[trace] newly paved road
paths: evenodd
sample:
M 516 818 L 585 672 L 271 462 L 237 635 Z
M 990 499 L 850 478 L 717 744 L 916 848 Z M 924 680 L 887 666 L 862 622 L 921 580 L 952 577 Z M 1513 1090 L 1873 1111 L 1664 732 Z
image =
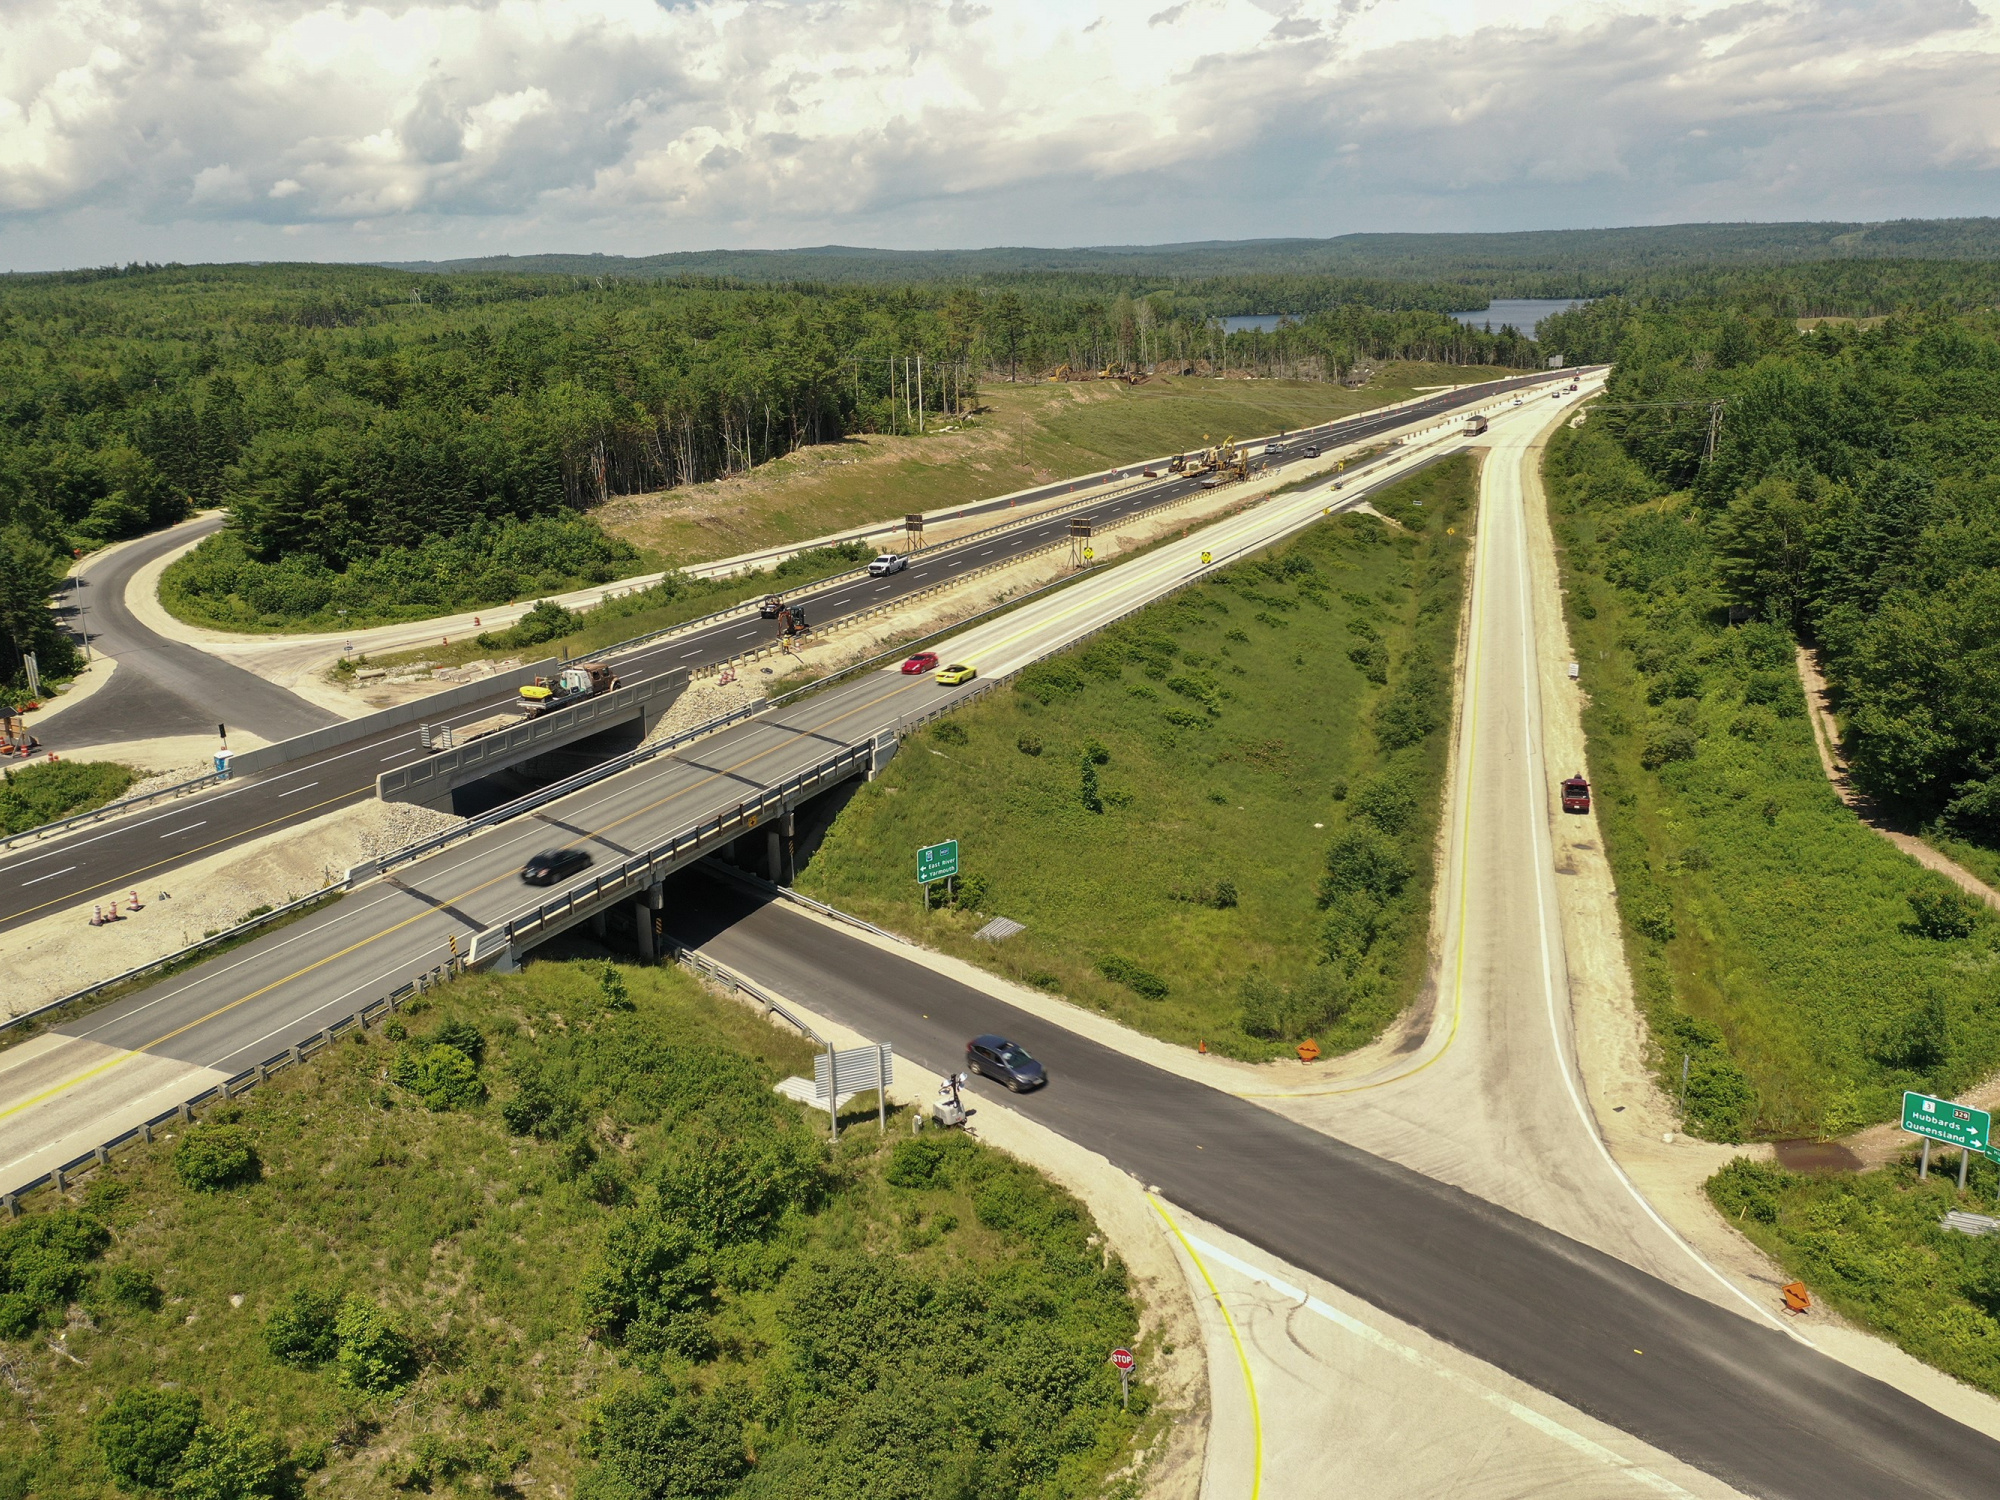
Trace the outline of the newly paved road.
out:
M 1994 1496 L 2000 1444 L 1764 1325 L 1506 1209 L 1243 1100 L 1148 1065 L 777 904 L 767 904 L 693 871 L 669 884 L 667 923 L 676 936 L 778 992 L 893 1046 L 917 1065 L 940 1072 L 963 1066 L 965 1039 L 986 1031 L 1010 1036 L 1050 1068 L 1050 1087 L 1007 1104 L 1107 1158 L 1173 1202 L 1420 1329 L 1751 1494 L 1811 1500 Z
M 152 882 L 168 869 L 371 797 L 380 772 L 423 754 L 417 723 L 370 730 L 362 720 L 349 740 L 136 819 L 123 820 L 0 856 L 0 931 L 102 894 Z M 107 721 L 116 722 L 119 739 L 209 731 L 221 720 L 277 740 L 335 720 L 331 714 L 196 648 L 162 640 L 125 610 L 123 587 L 109 584 L 189 538 L 187 527 L 133 544 L 87 592 L 93 636 L 122 661 L 110 684 L 50 722 L 51 733 L 105 736 Z M 1145 466 L 1133 465 L 1107 476 L 1117 493 L 1098 504 L 1027 523 L 996 536 L 921 552 L 902 573 L 790 593 L 820 622 L 947 581 L 955 574 L 1037 550 L 1066 535 L 1073 518 L 1107 527 L 1126 515 L 1197 491 L 1198 477 L 1132 483 Z M 624 682 L 722 661 L 776 639 L 778 626 L 751 613 L 650 644 L 615 658 Z M 1347 445 L 1467 406 L 1486 404 L 1507 391 L 1560 378 L 1535 375 L 1475 386 L 1287 435 L 1286 447 Z M 512 695 L 497 692 L 434 721 L 460 725 L 488 716 Z M 1068 481 L 1016 500 L 1029 503 L 1068 494 Z M 66 743 L 98 743 L 73 735 Z

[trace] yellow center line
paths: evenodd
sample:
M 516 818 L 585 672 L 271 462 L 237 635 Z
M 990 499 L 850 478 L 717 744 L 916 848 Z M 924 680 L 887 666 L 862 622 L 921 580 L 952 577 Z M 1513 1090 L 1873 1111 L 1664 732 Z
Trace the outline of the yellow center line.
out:
M 107 1060 L 0 1111 L 2 1121 L 103 1074 L 237 1008 L 270 993 L 325 966 L 427 918 L 445 916 L 441 910 L 428 908 L 378 931 L 155 1038 Z M 798 742 L 794 737 L 713 772 L 692 785 L 673 792 L 573 840 L 572 844 L 590 841 L 672 801 L 692 794 Z M 863 703 L 803 734 L 825 730 L 919 686 L 914 682 L 897 687 L 885 697 Z M 450 907 L 507 880 L 505 873 L 475 885 L 447 899 L 443 904 Z M 761 727 L 791 727 L 772 723 Z
M 1256 1500 L 1260 1493 L 1263 1452 L 1261 1418 L 1252 1369 L 1239 1330 L 1205 1264 L 1188 1239 L 1157 1197 L 1149 1193 L 1146 1197 L 1180 1244 L 1202 1278 L 1224 1321 L 1235 1347 L 1248 1395 L 1253 1441 L 1253 1471 L 1248 1500 Z
M 1291 1099 L 1335 1096 L 1368 1091 L 1404 1081 L 1429 1068 L 1446 1055 L 1459 1034 L 1464 1010 L 1467 908 L 1469 894 L 1470 833 L 1474 800 L 1472 793 L 1475 770 L 1479 699 L 1478 692 L 1483 667 L 1484 609 L 1487 589 L 1489 524 L 1482 501 L 1472 611 L 1472 642 L 1468 654 L 1466 701 L 1467 725 L 1464 762 L 1464 802 L 1459 851 L 1456 948 L 1454 963 L 1453 1006 L 1450 1024 L 1443 1045 L 1420 1063 L 1384 1078 L 1327 1088 L 1290 1091 L 1232 1091 L 1236 1097 L 1251 1099 Z

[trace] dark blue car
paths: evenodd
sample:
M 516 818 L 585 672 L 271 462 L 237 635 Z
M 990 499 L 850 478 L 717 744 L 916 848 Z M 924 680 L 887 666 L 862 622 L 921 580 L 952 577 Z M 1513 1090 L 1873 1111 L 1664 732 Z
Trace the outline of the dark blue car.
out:
M 1018 1045 L 1002 1037 L 988 1034 L 976 1038 L 967 1044 L 967 1065 L 972 1073 L 993 1079 L 1017 1093 L 1044 1085 L 1048 1080 L 1044 1066 Z

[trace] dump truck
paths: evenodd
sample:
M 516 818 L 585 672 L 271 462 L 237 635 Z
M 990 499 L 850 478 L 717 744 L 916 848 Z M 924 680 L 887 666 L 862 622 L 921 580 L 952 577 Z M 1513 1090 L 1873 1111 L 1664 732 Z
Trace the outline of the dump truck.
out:
M 534 684 L 521 687 L 519 691 L 527 716 L 533 718 L 571 706 L 586 699 L 616 690 L 620 681 L 607 663 L 589 662 L 566 667 L 552 679 L 538 677 Z
M 1483 414 L 1474 414 L 1467 419 L 1467 434 L 1472 435 L 1480 435 L 1487 432 L 1489 425 L 1487 417 Z

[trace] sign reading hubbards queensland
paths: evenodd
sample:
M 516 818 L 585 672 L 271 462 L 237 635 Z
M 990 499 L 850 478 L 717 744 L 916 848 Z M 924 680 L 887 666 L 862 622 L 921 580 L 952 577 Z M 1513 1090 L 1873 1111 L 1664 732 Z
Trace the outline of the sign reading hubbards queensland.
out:
M 1902 1129 L 1947 1144 L 1984 1152 L 1989 1149 L 1991 1118 L 1989 1112 L 1907 1090 L 1903 1097 Z

